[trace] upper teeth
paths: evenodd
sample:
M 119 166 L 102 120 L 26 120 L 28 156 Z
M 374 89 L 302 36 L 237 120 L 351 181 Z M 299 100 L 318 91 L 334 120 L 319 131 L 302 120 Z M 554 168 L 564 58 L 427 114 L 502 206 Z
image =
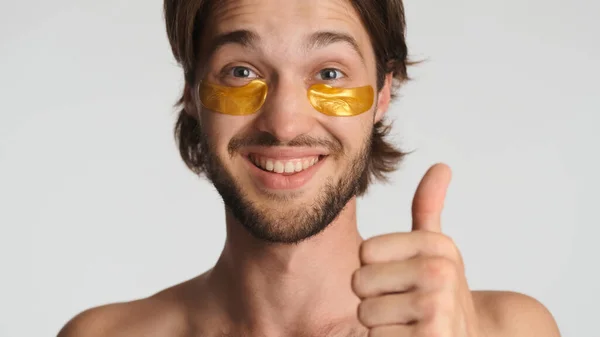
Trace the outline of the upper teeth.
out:
M 277 160 L 256 155 L 250 155 L 249 158 L 255 165 L 260 167 L 265 170 L 277 173 L 290 173 L 299 172 L 308 168 L 315 164 L 319 160 L 319 156 L 314 156 L 284 160 Z

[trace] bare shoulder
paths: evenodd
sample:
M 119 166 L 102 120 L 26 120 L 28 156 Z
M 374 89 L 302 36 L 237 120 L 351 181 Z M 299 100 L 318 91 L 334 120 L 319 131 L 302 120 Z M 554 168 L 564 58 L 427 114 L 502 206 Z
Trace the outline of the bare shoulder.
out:
M 560 333 L 556 322 L 553 316 L 545 306 L 537 300 L 531 297 L 520 293 L 499 291 L 473 291 L 472 293 L 476 309 L 480 314 L 482 327 L 486 333 L 483 337 L 527 337 L 531 336 L 560 337 Z
M 189 331 L 189 323 L 187 310 L 185 304 L 177 300 L 177 287 L 163 291 L 148 298 L 127 302 L 109 304 L 86 310 L 72 318 L 58 333 L 58 337 L 97 337 L 146 336 L 150 337 L 157 336 L 188 337 Z

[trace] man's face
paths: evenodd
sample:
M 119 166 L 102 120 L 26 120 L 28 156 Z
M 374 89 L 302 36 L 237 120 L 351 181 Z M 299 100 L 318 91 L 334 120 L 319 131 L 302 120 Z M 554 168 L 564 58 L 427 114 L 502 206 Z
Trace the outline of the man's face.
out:
M 389 100 L 389 83 L 375 98 L 375 102 L 369 111 L 354 117 L 331 117 L 318 112 L 307 99 L 307 89 L 313 84 L 322 83 L 337 87 L 352 88 L 370 85 L 376 89 L 376 62 L 369 37 L 358 15 L 348 0 L 239 0 L 221 2 L 212 13 L 202 40 L 202 80 L 222 86 L 238 87 L 260 78 L 269 84 L 267 98 L 258 113 L 245 116 L 233 116 L 202 109 L 199 115 L 202 128 L 207 173 L 221 195 L 228 209 L 254 236 L 267 241 L 291 243 L 300 241 L 318 233 L 331 223 L 355 193 L 359 179 L 367 167 L 373 124 L 381 118 Z

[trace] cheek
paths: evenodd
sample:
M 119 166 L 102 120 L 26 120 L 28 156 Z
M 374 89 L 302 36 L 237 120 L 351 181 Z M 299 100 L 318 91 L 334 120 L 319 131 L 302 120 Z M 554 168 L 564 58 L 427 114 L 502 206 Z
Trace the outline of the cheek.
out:
M 207 137 L 207 141 L 215 147 L 218 153 L 221 153 L 226 150 L 230 140 L 238 134 L 242 132 L 243 128 L 248 124 L 248 117 L 242 116 L 230 116 L 206 111 L 201 112 L 201 123 L 204 136 Z
M 342 143 L 345 151 L 353 154 L 362 149 L 363 145 L 373 129 L 373 116 L 369 112 L 361 115 L 352 117 L 332 117 L 328 127 L 329 132 Z

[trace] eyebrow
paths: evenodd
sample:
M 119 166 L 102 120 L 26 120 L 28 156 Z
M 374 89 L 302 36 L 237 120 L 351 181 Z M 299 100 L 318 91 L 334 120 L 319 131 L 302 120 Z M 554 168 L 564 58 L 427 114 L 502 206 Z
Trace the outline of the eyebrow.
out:
M 228 44 L 238 44 L 246 48 L 253 49 L 260 39 L 257 33 L 247 30 L 237 30 L 234 31 L 218 35 L 210 42 L 208 49 L 208 54 L 210 55 L 216 52 L 220 48 Z
M 361 59 L 364 64 L 365 60 L 364 57 L 355 38 L 345 33 L 330 31 L 321 31 L 312 34 L 309 38 L 305 47 L 307 50 L 314 49 L 323 48 L 329 45 L 336 43 L 342 42 L 348 44 L 357 54 Z
M 351 47 L 361 59 L 364 64 L 365 60 L 364 57 L 355 38 L 345 33 L 330 31 L 319 31 L 310 35 L 304 47 L 306 51 L 313 49 L 323 48 L 329 45 L 342 42 L 345 43 Z M 208 55 L 212 55 L 220 48 L 228 44 L 237 44 L 249 49 L 256 49 L 256 45 L 260 42 L 260 36 L 255 32 L 248 30 L 238 30 L 218 35 L 210 42 L 208 50 Z

